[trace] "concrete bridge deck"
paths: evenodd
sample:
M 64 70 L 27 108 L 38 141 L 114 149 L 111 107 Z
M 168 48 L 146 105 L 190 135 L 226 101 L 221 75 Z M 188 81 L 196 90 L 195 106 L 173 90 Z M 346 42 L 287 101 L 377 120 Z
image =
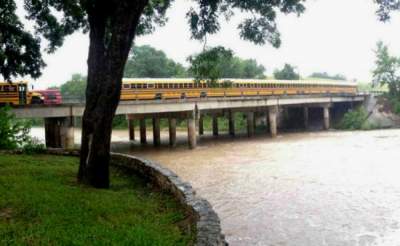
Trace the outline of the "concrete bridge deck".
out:
M 365 98 L 365 94 L 353 96 L 339 95 L 307 95 L 285 96 L 275 96 L 235 97 L 213 98 L 180 99 L 176 100 L 121 101 L 117 109 L 116 115 L 137 114 L 152 114 L 163 113 L 186 112 L 196 110 L 237 109 L 242 109 L 259 107 L 280 106 L 303 105 L 313 105 L 334 103 L 343 102 L 362 102 Z M 32 105 L 16 107 L 11 110 L 18 118 L 42 118 L 65 117 L 75 117 L 82 116 L 85 106 L 82 102 L 75 104 L 49 105 Z
M 189 148 L 196 148 L 197 136 L 203 134 L 203 115 L 212 115 L 213 136 L 218 136 L 218 117 L 228 117 L 229 132 L 230 136 L 235 136 L 235 112 L 241 112 L 246 114 L 247 134 L 250 138 L 254 133 L 257 117 L 264 117 L 264 121 L 268 126 L 269 132 L 272 137 L 276 137 L 279 122 L 277 117 L 284 113 L 288 119 L 290 108 L 303 108 L 301 115 L 304 127 L 308 127 L 309 108 L 322 108 L 321 119 L 326 130 L 330 127 L 330 109 L 340 103 L 348 103 L 352 105 L 356 103 L 362 103 L 368 95 L 362 94 L 358 95 L 297 95 L 241 97 L 203 98 L 170 100 L 128 101 L 121 101 L 116 111 L 116 115 L 127 115 L 130 139 L 135 140 L 135 121 L 139 120 L 140 132 L 140 143 L 147 144 L 146 131 L 146 119 L 152 118 L 153 140 L 154 146 L 160 146 L 160 118 L 167 118 L 169 125 L 169 142 L 171 146 L 176 146 L 176 129 L 177 119 L 187 119 L 188 137 Z M 85 106 L 82 102 L 74 104 L 50 105 L 33 105 L 14 107 L 11 111 L 19 118 L 45 118 L 45 124 L 46 146 L 60 148 L 74 148 L 74 117 L 79 117 L 83 115 Z M 298 117 L 293 120 L 298 121 Z

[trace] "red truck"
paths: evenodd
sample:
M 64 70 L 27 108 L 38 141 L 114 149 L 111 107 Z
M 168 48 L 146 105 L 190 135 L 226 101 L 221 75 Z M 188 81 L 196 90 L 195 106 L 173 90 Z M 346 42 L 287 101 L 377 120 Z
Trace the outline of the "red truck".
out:
M 43 103 L 47 105 L 63 104 L 62 103 L 62 97 L 59 89 L 48 89 L 44 90 L 39 90 L 34 92 L 40 93 L 43 97 Z

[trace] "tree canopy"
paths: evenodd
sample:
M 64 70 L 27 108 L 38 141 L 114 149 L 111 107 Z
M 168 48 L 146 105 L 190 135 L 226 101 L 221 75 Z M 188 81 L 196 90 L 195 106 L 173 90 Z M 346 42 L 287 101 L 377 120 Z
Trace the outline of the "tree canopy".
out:
M 38 78 L 41 74 L 41 69 L 45 64 L 41 58 L 40 47 L 40 39 L 34 36 L 30 33 L 24 30 L 24 27 L 15 13 L 16 9 L 16 5 L 14 1 L 10 0 L 5 0 L 0 2 L 0 28 L 1 32 L 0 39 L 0 73 L 6 80 L 10 80 L 12 77 L 28 75 L 34 78 Z
M 390 95 L 399 99 L 400 99 L 400 58 L 390 55 L 389 52 L 388 47 L 381 42 L 378 42 L 376 52 L 375 50 L 376 55 L 375 68 L 373 71 L 373 81 L 375 85 L 379 84 L 388 86 Z
M 187 73 L 185 68 L 180 64 L 168 58 L 164 52 L 156 49 L 148 45 L 141 46 L 136 46 L 131 50 L 124 72 L 124 77 L 131 77 L 129 78 L 138 77 L 157 78 L 180 77 L 187 77 Z
M 283 68 L 279 70 L 280 69 L 275 70 L 273 74 L 274 74 L 274 78 L 280 80 L 296 80 L 300 79 L 300 75 L 294 70 L 297 69 L 293 66 L 289 64 L 285 64 Z
M 346 80 L 346 78 L 345 76 L 340 74 L 332 75 L 331 75 L 326 72 L 316 72 L 312 73 L 309 77 L 316 78 L 326 79 L 337 80 Z
M 217 47 L 209 48 L 198 54 L 197 55 L 189 56 L 187 60 L 191 63 L 189 70 L 191 74 L 193 74 L 195 81 L 205 80 L 210 84 L 215 84 L 217 80 L 223 77 L 223 73 L 226 68 L 226 64 L 231 64 L 233 57 L 233 51 L 229 49 L 225 49 L 222 45 Z
M 210 48 L 206 48 L 203 52 L 188 57 L 188 61 L 190 62 L 189 73 L 194 76 L 195 80 L 205 80 L 212 83 L 221 78 L 255 78 L 260 79 L 265 78 L 264 72 L 265 70 L 264 66 L 258 64 L 256 60 L 252 59 L 242 59 L 234 55 L 234 52 L 221 46 Z
M 17 75 L 30 75 L 37 78 L 40 74 L 40 70 L 44 65 L 40 52 L 40 38 L 44 38 L 48 43 L 46 50 L 50 53 L 62 45 L 65 37 L 79 30 L 89 33 L 88 73 L 87 78 L 86 103 L 82 123 L 82 130 L 80 160 L 78 175 L 78 181 L 92 185 L 99 188 L 109 188 L 109 170 L 110 148 L 112 121 L 118 105 L 120 96 L 124 69 L 135 36 L 153 32 L 156 25 L 163 25 L 166 21 L 165 13 L 173 1 L 169 0 L 112 0 L 108 1 L 88 0 L 54 0 L 48 1 L 24 0 L 24 7 L 27 12 L 27 18 L 34 23 L 35 31 L 31 34 L 25 31 L 15 12 L 15 2 L 11 0 L 0 1 L 0 25 L 2 32 L 0 38 L 0 72 L 5 79 L 10 79 Z M 256 44 L 263 44 L 267 42 L 278 48 L 281 42 L 276 23 L 277 12 L 301 14 L 305 8 L 303 4 L 304 0 L 267 0 L 263 1 L 243 0 L 192 0 L 193 5 L 186 15 L 192 38 L 200 40 L 219 31 L 221 16 L 227 19 L 236 13 L 244 13 L 242 21 L 238 26 L 240 37 Z M 10 65 L 15 61 L 16 65 Z
M 85 100 L 85 91 L 87 83 L 87 78 L 84 76 L 80 74 L 73 74 L 70 80 L 61 85 L 60 89 L 63 99 Z

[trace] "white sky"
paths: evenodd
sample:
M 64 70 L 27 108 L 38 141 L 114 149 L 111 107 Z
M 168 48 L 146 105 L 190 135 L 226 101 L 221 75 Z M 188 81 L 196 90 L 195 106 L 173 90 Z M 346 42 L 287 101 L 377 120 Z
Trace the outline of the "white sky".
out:
M 306 12 L 299 17 L 292 15 L 279 15 L 278 22 L 282 40 L 282 46 L 277 50 L 270 45 L 258 46 L 240 39 L 236 26 L 241 18 L 234 18 L 228 23 L 223 23 L 219 33 L 208 38 L 207 45 L 212 46 L 221 45 L 231 49 L 239 56 L 243 58 L 253 58 L 266 67 L 269 76 L 275 68 L 282 67 L 285 62 L 297 66 L 302 76 L 307 76 L 313 72 L 327 72 L 333 74 L 340 73 L 351 79 L 357 78 L 362 81 L 369 81 L 374 64 L 375 56 L 373 51 L 377 41 L 381 40 L 388 44 L 393 54 L 400 55 L 400 14 L 394 15 L 390 23 L 380 23 L 375 14 L 376 7 L 372 0 L 308 0 L 306 6 Z M 163 27 L 157 28 L 155 32 L 151 35 L 139 37 L 135 41 L 137 45 L 147 44 L 162 50 L 171 58 L 187 66 L 186 57 L 201 50 L 204 44 L 191 39 L 185 15 L 191 1 L 183 0 L 176 0 L 173 6 L 168 12 L 169 22 Z M 86 74 L 87 68 L 88 39 L 87 35 L 76 33 L 66 39 L 64 45 L 53 54 L 44 56 L 47 66 L 43 71 L 43 75 L 34 83 L 37 88 L 44 88 L 51 85 L 60 85 L 69 79 L 73 73 L 79 73 Z

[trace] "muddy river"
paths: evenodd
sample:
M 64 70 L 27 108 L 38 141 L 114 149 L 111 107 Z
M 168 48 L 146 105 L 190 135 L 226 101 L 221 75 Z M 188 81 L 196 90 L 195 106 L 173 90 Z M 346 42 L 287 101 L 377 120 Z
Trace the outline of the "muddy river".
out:
M 209 200 L 221 218 L 222 228 L 230 245 L 286 245 L 290 246 L 355 245 L 365 246 L 370 245 L 400 245 L 400 130 L 380 130 L 363 132 L 343 132 L 337 131 L 302 133 L 288 133 L 281 135 L 276 139 L 260 136 L 250 139 L 243 137 L 232 139 L 228 137 L 202 137 L 196 150 L 189 151 L 183 143 L 173 150 L 166 146 L 167 135 L 163 132 L 164 147 L 156 149 L 152 147 L 140 147 L 136 144 L 121 144 L 128 139 L 127 131 L 113 131 L 114 151 L 129 153 L 154 160 L 176 172 L 181 178 L 191 183 L 199 195 Z M 42 136 L 43 129 L 33 129 L 33 135 Z M 183 142 L 185 133 L 181 133 Z

